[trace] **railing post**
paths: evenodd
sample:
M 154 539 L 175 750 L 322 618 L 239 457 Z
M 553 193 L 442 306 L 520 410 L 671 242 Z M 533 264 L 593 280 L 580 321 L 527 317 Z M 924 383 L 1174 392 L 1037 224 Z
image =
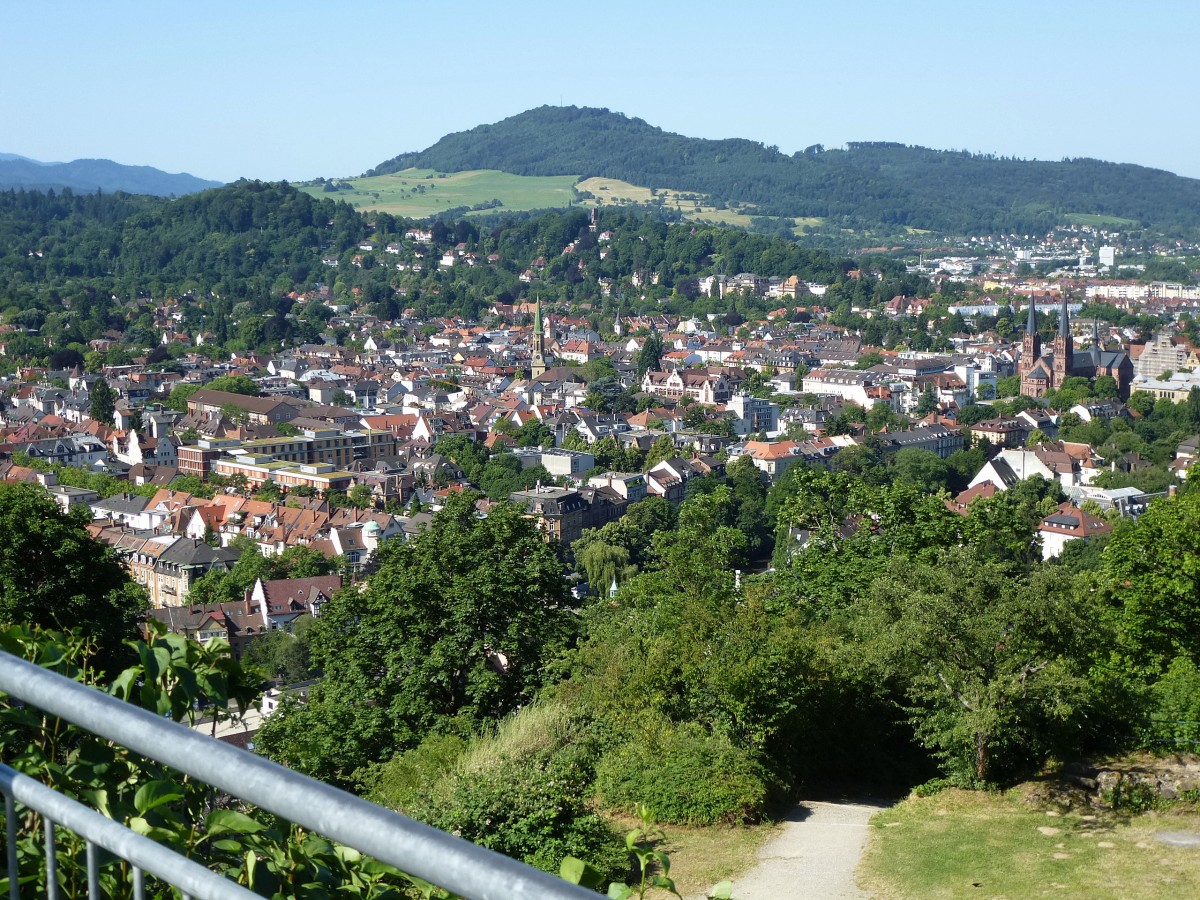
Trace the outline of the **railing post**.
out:
M 101 897 L 99 878 L 99 872 L 98 847 L 90 840 L 86 840 L 86 856 L 89 900 L 96 900 Z
M 43 815 L 45 838 L 46 860 L 47 896 L 50 900 L 58 900 L 59 894 L 57 879 L 57 865 L 55 839 L 55 823 L 47 816 Z
M 19 900 L 19 888 L 17 846 L 17 829 L 16 822 L 15 801 L 9 793 L 4 793 L 7 842 L 7 862 L 9 881 L 9 900 Z

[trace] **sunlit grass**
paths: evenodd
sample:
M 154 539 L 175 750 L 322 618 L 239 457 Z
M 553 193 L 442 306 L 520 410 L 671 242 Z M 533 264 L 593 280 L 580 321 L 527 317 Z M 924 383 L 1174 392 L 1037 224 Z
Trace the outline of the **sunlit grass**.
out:
M 337 179 L 338 183 L 349 183 L 354 190 L 324 191 L 323 185 L 301 185 L 300 189 L 315 197 L 342 200 L 360 210 L 375 210 L 413 218 L 427 218 L 456 207 L 469 207 L 499 199 L 503 205 L 496 210 L 525 210 L 568 207 L 574 199 L 574 176 L 535 177 L 514 175 L 494 170 L 476 170 L 453 173 L 441 173 L 425 169 L 408 169 L 397 173 L 363 178 Z
M 1148 814 L 1127 819 L 1087 808 L 1062 812 L 1044 803 L 1026 802 L 1018 791 L 997 794 L 951 790 L 926 798 L 911 798 L 873 817 L 872 837 L 860 871 L 862 883 L 884 900 L 934 900 L 959 897 L 1018 898 L 1049 896 L 1066 900 L 1162 900 L 1200 896 L 1200 850 L 1168 846 L 1153 839 L 1156 832 L 1200 830 L 1200 816 L 1194 812 Z

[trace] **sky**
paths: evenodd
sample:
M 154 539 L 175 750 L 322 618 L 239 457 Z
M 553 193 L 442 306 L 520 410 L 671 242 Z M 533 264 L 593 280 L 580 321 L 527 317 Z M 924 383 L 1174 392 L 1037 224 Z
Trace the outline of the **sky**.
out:
M 301 180 L 357 175 L 402 152 L 424 149 L 443 136 L 548 104 L 604 107 L 692 137 L 753 139 L 791 153 L 817 143 L 833 148 L 851 141 L 882 141 L 1050 160 L 1081 156 L 1135 163 L 1200 178 L 1200 70 L 1194 60 L 1200 41 L 1200 7 L 1192 0 L 1146 0 L 1142 2 L 877 0 L 772 2 L 688 0 L 608 0 L 600 5 L 552 2 L 308 2 L 304 0 L 5 3 L 0 26 L 0 150 L 48 162 L 94 157 L 225 181 L 245 178 Z

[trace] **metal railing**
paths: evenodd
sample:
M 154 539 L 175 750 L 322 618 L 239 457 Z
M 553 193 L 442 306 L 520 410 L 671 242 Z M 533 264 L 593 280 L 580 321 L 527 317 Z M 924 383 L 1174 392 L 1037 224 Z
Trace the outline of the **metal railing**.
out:
M 512 900 L 516 898 L 548 898 L 552 900 L 595 900 L 596 894 L 529 866 L 292 771 L 13 656 L 0 651 L 0 691 L 153 760 L 469 900 Z M 143 871 L 181 889 L 185 899 L 218 900 L 258 895 L 9 767 L 0 765 L 0 793 L 4 794 L 10 898 L 18 895 L 16 802 L 40 813 L 44 821 L 49 895 L 55 897 L 55 824 L 74 832 L 87 842 L 89 897 L 99 897 L 98 847 L 130 863 L 135 899 L 142 896 Z

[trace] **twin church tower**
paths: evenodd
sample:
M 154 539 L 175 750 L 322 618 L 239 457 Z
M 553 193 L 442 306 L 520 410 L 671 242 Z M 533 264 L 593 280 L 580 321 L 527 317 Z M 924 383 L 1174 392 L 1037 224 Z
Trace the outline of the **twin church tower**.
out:
M 1132 361 L 1124 351 L 1105 351 L 1101 345 L 1098 321 L 1094 322 L 1092 343 L 1090 351 L 1076 355 L 1073 347 L 1067 302 L 1065 295 L 1061 304 L 1058 332 L 1053 339 L 1049 353 L 1043 354 L 1041 338 L 1037 330 L 1035 303 L 1031 299 L 1023 344 L 1019 372 L 1021 376 L 1021 395 L 1037 398 L 1044 397 L 1049 391 L 1059 389 L 1068 377 L 1083 377 L 1091 381 L 1102 376 L 1111 376 L 1116 380 L 1118 396 L 1123 400 L 1128 398 L 1134 373 Z

